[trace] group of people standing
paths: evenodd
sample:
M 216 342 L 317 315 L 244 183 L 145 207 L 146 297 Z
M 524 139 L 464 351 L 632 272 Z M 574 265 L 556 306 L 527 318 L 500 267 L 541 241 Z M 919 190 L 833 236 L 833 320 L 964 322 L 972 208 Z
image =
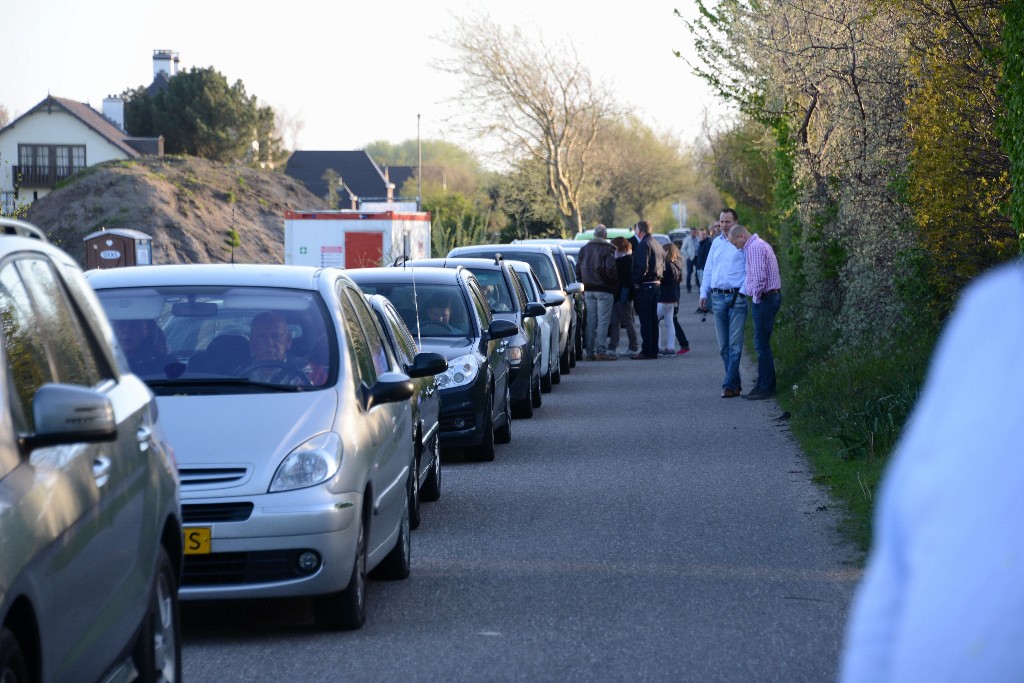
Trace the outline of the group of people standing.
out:
M 681 355 L 689 352 L 689 343 L 677 319 L 684 264 L 678 248 L 673 244 L 663 246 L 651 236 L 649 223 L 641 220 L 634 228 L 634 236 L 629 239 L 618 237 L 608 241 L 606 226 L 598 225 L 594 231 L 594 237 L 580 250 L 577 265 L 579 279 L 584 285 L 587 310 L 587 326 L 584 343 L 587 360 L 618 360 L 617 352 L 622 327 L 627 330 L 629 358 L 638 359 L 652 359 L 661 356 Z M 639 318 L 640 333 L 638 337 L 633 318 Z
M 690 293 L 692 275 L 700 292 L 699 310 L 713 313 L 716 335 L 725 370 L 721 398 L 741 397 L 753 400 L 772 398 L 776 392 L 776 375 L 770 341 L 776 316 L 781 306 L 781 278 L 775 253 L 770 245 L 738 223 L 737 211 L 727 207 L 708 231 L 697 229 L 684 239 L 682 249 L 671 243 L 663 246 L 653 236 L 648 221 L 640 221 L 633 226 L 634 237 L 608 240 L 605 225 L 596 226 L 593 238 L 579 251 L 578 274 L 584 285 L 587 316 L 585 347 L 587 360 L 616 360 L 621 326 L 627 331 L 630 359 L 643 360 L 688 353 L 690 345 L 678 320 L 679 301 L 683 283 Z M 758 356 L 758 377 L 753 389 L 743 395 L 739 367 L 741 360 L 748 306 L 752 310 L 755 349 Z M 639 319 L 639 340 L 632 320 Z

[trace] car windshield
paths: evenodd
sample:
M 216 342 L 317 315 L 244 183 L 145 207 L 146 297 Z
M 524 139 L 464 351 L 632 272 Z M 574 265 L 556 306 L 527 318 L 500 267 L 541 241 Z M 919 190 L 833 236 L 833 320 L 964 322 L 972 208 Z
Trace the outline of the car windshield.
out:
M 561 289 L 554 264 L 549 256 L 545 253 L 532 251 L 518 251 L 505 245 L 501 245 L 492 249 L 468 252 L 460 252 L 458 256 L 484 256 L 493 258 L 496 253 L 501 253 L 503 257 L 527 262 L 532 267 L 546 290 L 557 290 Z
M 478 280 L 487 298 L 492 313 L 507 313 L 513 311 L 510 290 L 501 270 L 490 268 L 480 268 L 470 267 L 470 270 Z
M 470 337 L 472 318 L 461 289 L 458 285 L 415 284 L 410 282 L 358 282 L 359 286 L 367 295 L 379 294 L 387 298 L 399 313 L 414 336 L 439 337 Z
M 258 287 L 219 287 L 187 286 L 177 287 L 101 289 L 96 292 L 117 334 L 120 347 L 132 370 L 150 385 L 156 393 L 168 393 L 188 384 L 244 390 L 306 389 L 326 386 L 337 373 L 337 347 L 332 326 L 328 324 L 324 306 L 319 295 L 311 291 Z

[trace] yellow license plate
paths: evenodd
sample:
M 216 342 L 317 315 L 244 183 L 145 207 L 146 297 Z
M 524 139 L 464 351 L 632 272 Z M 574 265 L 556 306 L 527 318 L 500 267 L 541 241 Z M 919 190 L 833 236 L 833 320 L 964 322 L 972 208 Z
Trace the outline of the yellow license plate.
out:
M 209 554 L 211 551 L 211 529 L 207 527 L 184 528 L 184 552 L 187 555 L 202 554 Z

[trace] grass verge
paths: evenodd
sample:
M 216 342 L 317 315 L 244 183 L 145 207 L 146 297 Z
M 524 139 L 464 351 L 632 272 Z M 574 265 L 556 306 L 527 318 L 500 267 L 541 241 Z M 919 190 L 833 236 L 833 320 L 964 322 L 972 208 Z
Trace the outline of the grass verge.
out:
M 867 349 L 826 350 L 832 347 L 826 340 L 815 339 L 783 324 L 776 328 L 772 343 L 778 371 L 778 402 L 790 415 L 791 430 L 810 460 L 815 480 L 828 488 L 834 500 L 843 506 L 841 532 L 862 550 L 870 548 L 874 501 L 886 464 L 919 393 L 935 340 L 935 335 L 921 335 L 903 340 L 881 353 Z

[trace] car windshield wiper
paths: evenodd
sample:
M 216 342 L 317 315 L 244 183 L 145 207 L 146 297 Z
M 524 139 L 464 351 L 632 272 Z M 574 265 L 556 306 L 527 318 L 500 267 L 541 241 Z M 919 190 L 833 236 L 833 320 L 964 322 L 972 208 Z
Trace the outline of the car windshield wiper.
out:
M 144 380 L 148 386 L 154 389 L 169 389 L 195 387 L 209 388 L 220 387 L 237 387 L 256 388 L 288 393 L 302 391 L 308 388 L 302 385 L 286 385 L 253 381 L 247 378 L 213 377 L 195 377 L 191 378 L 163 379 L 154 379 Z

